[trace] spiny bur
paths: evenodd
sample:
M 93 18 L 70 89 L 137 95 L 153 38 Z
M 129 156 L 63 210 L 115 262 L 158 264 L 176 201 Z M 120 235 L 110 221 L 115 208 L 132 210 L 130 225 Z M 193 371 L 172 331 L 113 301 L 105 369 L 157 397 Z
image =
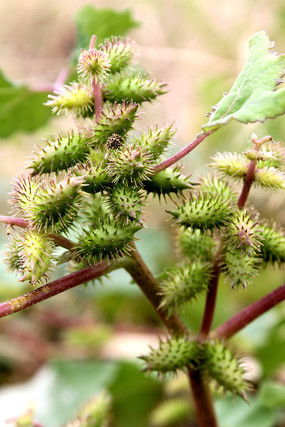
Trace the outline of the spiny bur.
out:
M 104 96 L 106 100 L 113 103 L 117 102 L 120 103 L 124 101 L 127 102 L 133 102 L 140 104 L 147 101 L 151 101 L 155 99 L 159 96 L 164 94 L 167 92 L 166 85 L 158 81 L 154 80 L 150 80 L 143 77 L 138 77 L 136 73 L 129 73 L 124 71 L 121 73 L 115 74 L 106 84 L 104 88 Z
M 143 133 L 135 139 L 134 143 L 140 146 L 147 148 L 152 155 L 154 159 L 158 159 L 165 151 L 169 145 L 175 133 L 171 126 L 167 126 L 163 128 L 156 127 L 150 128 L 147 133 Z
M 157 173 L 150 175 L 149 179 L 144 182 L 144 188 L 148 193 L 159 197 L 163 196 L 165 197 L 169 195 L 174 194 L 178 195 L 182 193 L 183 190 L 193 189 L 193 184 L 190 176 L 186 176 L 181 173 L 181 168 L 179 167 L 165 169 Z
M 259 229 L 260 227 L 260 232 L 262 239 L 261 253 L 263 258 L 265 262 L 275 263 L 280 265 L 285 262 L 285 234 L 280 230 L 274 224 L 271 226 L 267 224 L 260 224 Z
M 49 101 L 46 102 L 45 105 L 51 107 L 53 113 L 60 114 L 65 112 L 70 113 L 74 113 L 77 117 L 83 116 L 87 116 L 92 114 L 94 110 L 94 103 L 93 96 L 91 88 L 81 83 L 74 82 L 62 88 L 64 89 L 56 90 L 54 95 L 49 95 Z
M 102 392 L 97 396 L 93 398 L 86 404 L 83 407 L 79 412 L 74 421 L 70 422 L 66 427 L 106 427 L 110 426 L 111 398 L 106 392 Z
M 185 369 L 189 366 L 196 366 L 197 360 L 199 356 L 200 345 L 183 337 L 173 337 L 166 341 L 160 341 L 158 348 L 150 348 L 149 354 L 140 358 L 145 362 L 145 370 L 155 372 L 159 374 L 170 373 L 175 373 L 179 370 Z
M 160 291 L 162 298 L 161 306 L 169 312 L 167 313 L 171 313 L 176 309 L 187 302 L 192 300 L 199 294 L 207 290 L 210 277 L 211 277 L 211 268 L 210 264 L 203 262 L 196 258 L 190 263 L 186 263 L 182 265 L 168 268 L 160 275 L 161 291 Z
M 105 53 L 108 58 L 109 64 L 109 71 L 113 74 L 121 71 L 127 67 L 130 63 L 134 55 L 134 44 L 128 39 L 123 38 L 119 37 L 113 37 L 110 39 L 105 41 L 99 48 L 103 53 Z
M 203 344 L 203 349 L 202 351 L 204 359 L 203 368 L 209 376 L 211 378 L 215 381 L 217 388 L 221 388 L 225 392 L 230 392 L 238 395 L 245 399 L 246 392 L 249 388 L 249 384 L 244 377 L 245 371 L 240 361 L 233 353 L 230 349 L 220 342 L 216 341 L 209 341 Z
M 33 158 L 28 164 L 28 168 L 32 170 L 33 175 L 56 172 L 57 173 L 66 170 L 79 163 L 80 164 L 86 160 L 90 151 L 88 141 L 88 139 L 81 134 L 77 134 L 72 132 L 64 135 L 53 136 L 44 140 L 45 145 L 37 150 Z

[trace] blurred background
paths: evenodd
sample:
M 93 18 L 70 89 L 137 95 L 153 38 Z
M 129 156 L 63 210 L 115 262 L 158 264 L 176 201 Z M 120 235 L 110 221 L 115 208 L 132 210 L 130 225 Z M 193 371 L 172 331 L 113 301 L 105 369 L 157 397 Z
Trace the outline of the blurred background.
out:
M 255 31 L 266 30 L 279 52 L 285 51 L 285 3 L 281 0 L 198 1 L 190 0 L 83 1 L 78 0 L 43 2 L 39 0 L 1 0 L 0 5 L 0 69 L 7 78 L 0 78 L 0 182 L 1 214 L 9 214 L 8 196 L 14 176 L 19 175 L 35 144 L 40 144 L 44 136 L 67 129 L 72 125 L 72 120 L 66 117 L 50 118 L 47 107 L 33 110 L 32 95 L 26 96 L 25 110 L 31 115 L 22 119 L 22 92 L 15 92 L 14 100 L 7 100 L 7 80 L 36 89 L 53 82 L 61 69 L 69 64 L 76 45 L 79 17 L 87 4 L 97 9 L 107 8 L 126 13 L 135 24 L 128 35 L 139 45 L 138 61 L 152 76 L 168 83 L 170 91 L 157 102 L 146 106 L 138 124 L 138 130 L 157 123 L 162 125 L 173 122 L 177 132 L 173 152 L 193 138 L 205 121 L 207 113 L 231 85 L 246 59 L 249 38 Z M 164 380 L 142 374 L 137 356 L 146 353 L 149 345 L 154 345 L 163 332 L 152 310 L 128 276 L 119 270 L 113 273 L 100 284 L 82 286 L 53 298 L 26 311 L 1 320 L 0 327 L 0 425 L 32 408 L 36 419 L 45 426 L 60 427 L 73 418 L 77 411 L 90 397 L 103 390 L 110 392 L 113 399 L 113 425 L 121 427 L 174 426 L 195 426 L 192 416 L 193 408 L 187 396 L 187 384 L 182 377 Z M 268 427 L 285 425 L 283 410 L 285 406 L 285 307 L 282 303 L 278 308 L 263 316 L 235 338 L 238 349 L 251 356 L 247 358 L 250 378 L 255 382 L 257 390 L 249 406 L 238 398 L 216 396 L 216 406 L 222 427 Z M 184 161 L 186 171 L 198 177 L 206 173 L 211 156 L 217 151 L 243 151 L 253 131 L 260 137 L 269 133 L 276 140 L 282 141 L 285 134 L 284 116 L 265 124 L 243 125 L 232 123 L 209 138 Z M 154 201 L 145 213 L 147 227 L 140 235 L 138 246 L 153 272 L 158 273 L 175 259 L 173 229 L 164 211 L 167 203 Z M 284 273 L 268 268 L 250 288 L 231 291 L 226 284 L 221 284 L 215 321 L 216 326 L 244 306 L 284 282 Z M 284 225 L 284 196 L 253 190 L 252 200 L 262 213 Z M 0 296 L 3 301 L 29 290 L 6 270 L 2 255 L 0 267 Z M 181 314 L 185 322 L 194 330 L 199 326 L 204 298 L 185 308 Z M 2 254 L 7 240 L 5 228 L 0 227 Z M 37 92 L 35 101 L 40 105 L 47 100 L 47 94 Z

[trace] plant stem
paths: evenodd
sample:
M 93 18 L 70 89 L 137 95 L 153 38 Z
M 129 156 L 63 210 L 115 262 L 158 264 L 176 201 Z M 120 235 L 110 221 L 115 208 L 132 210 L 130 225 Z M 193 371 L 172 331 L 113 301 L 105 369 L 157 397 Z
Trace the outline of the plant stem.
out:
M 241 193 L 237 203 L 238 208 L 241 209 L 244 207 L 246 202 L 253 182 L 254 182 L 256 166 L 256 160 L 251 160 L 249 164 L 247 172 L 245 178 L 244 176 L 244 181 Z M 252 142 L 254 145 L 254 149 L 257 153 L 259 151 L 261 146 L 265 143 L 269 141 L 272 141 L 272 137 L 269 135 L 263 137 L 259 139 L 258 140 L 254 134 L 252 137 Z
M 126 269 L 127 271 L 135 281 L 138 285 L 151 304 L 162 321 L 169 331 L 175 334 L 183 334 L 188 333 L 185 327 L 175 315 L 169 316 L 165 310 L 160 307 L 161 301 L 160 290 L 159 285 L 148 268 L 144 262 L 142 258 L 134 246 L 131 255 L 131 261 L 127 264 Z
M 103 104 L 103 102 L 102 89 L 100 85 L 97 81 L 95 77 L 92 80 L 92 85 L 94 101 L 94 105 L 95 117 L 97 123 L 101 115 Z
M 203 317 L 202 323 L 199 336 L 202 338 L 207 337 L 211 328 L 215 310 L 218 286 L 220 271 L 220 266 L 222 247 L 221 242 L 213 262 L 212 275 L 211 279 L 209 283 L 205 307 Z
M 112 265 L 102 262 L 92 267 L 88 267 L 82 270 L 75 272 L 53 281 L 30 292 L 0 304 L 0 317 L 4 317 L 19 311 L 23 310 L 51 297 L 74 287 L 93 279 L 97 278 L 105 274 L 115 268 Z
M 248 168 L 244 181 L 241 193 L 238 200 L 237 205 L 240 210 L 244 207 L 248 197 L 255 175 L 256 162 L 255 160 L 251 160 L 249 164 Z
M 28 228 L 29 224 L 29 222 L 25 219 L 19 218 L 0 215 L 0 223 L 3 223 L 7 225 L 13 226 L 17 226 L 23 228 Z M 51 233 L 46 235 L 53 240 L 56 244 L 66 249 L 71 250 L 75 244 L 67 238 L 58 234 Z
M 283 285 L 274 290 L 262 298 L 251 304 L 246 307 L 236 314 L 231 318 L 212 332 L 211 336 L 214 338 L 228 339 L 243 328 L 260 316 L 281 302 L 285 299 L 285 283 Z
M 168 317 L 166 312 L 160 308 L 161 299 L 159 285 L 146 265 L 134 245 L 131 255 L 132 260 L 125 268 L 137 283 L 140 288 L 150 302 L 163 323 L 171 333 L 178 334 L 188 334 L 188 332 L 177 317 L 175 316 Z M 190 385 L 192 390 L 193 400 L 195 404 L 198 422 L 200 427 L 217 427 L 217 423 L 211 397 L 208 388 L 199 372 L 192 370 L 188 367 L 188 376 Z
M 96 77 L 92 77 L 92 85 L 94 101 L 94 109 L 95 119 L 97 123 L 99 119 L 100 118 L 103 105 L 103 101 L 102 90 L 101 86 L 97 80 Z M 89 46 L 89 49 L 95 49 L 96 41 L 97 38 L 96 35 L 92 35 Z
M 184 157 L 194 149 L 205 139 L 215 131 L 216 129 L 199 134 L 192 142 L 191 142 L 185 147 L 177 153 L 172 156 L 154 167 L 154 173 L 157 173 L 163 170 L 172 165 Z
M 218 427 L 210 393 L 209 388 L 205 385 L 202 374 L 199 370 L 191 370 L 188 367 L 188 376 L 190 385 L 192 390 L 193 398 L 195 404 L 196 410 L 199 426 L 204 427 Z

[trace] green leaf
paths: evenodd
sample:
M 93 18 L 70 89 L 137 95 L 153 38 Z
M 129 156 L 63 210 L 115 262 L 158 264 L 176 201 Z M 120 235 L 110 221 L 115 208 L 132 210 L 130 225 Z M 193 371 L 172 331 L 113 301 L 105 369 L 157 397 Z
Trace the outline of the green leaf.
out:
M 44 125 L 48 121 L 51 116 L 50 111 L 43 104 L 46 100 L 46 94 L 39 92 L 33 92 L 27 87 L 23 85 L 16 85 L 9 81 L 0 70 L 0 137 L 7 137 L 16 132 L 22 131 L 27 132 L 31 132 Z
M 260 392 L 260 399 L 262 403 L 265 406 L 269 408 L 279 408 L 281 409 L 285 407 L 285 385 L 283 384 L 271 381 L 267 381 L 262 384 Z
M 249 405 L 240 399 L 239 401 L 230 396 L 218 400 L 215 406 L 220 427 L 270 427 L 274 426 L 278 418 L 278 413 L 262 404 L 259 399 L 252 399 Z
M 97 38 L 96 42 L 99 44 L 106 38 L 113 36 L 125 36 L 130 30 L 139 26 L 139 23 L 133 19 L 131 12 L 129 10 L 117 11 L 108 8 L 102 9 L 98 9 L 90 5 L 87 5 L 80 10 L 76 17 L 77 37 L 77 49 L 86 48 L 89 44 L 91 36 L 95 34 Z
M 249 42 L 249 57 L 247 63 L 237 78 L 229 92 L 221 99 L 210 116 L 208 123 L 203 126 L 204 130 L 216 129 L 226 124 L 230 121 L 234 119 L 244 123 L 250 123 L 258 121 L 262 122 L 267 119 L 275 117 L 285 113 L 285 88 L 276 89 L 280 79 L 283 76 L 285 68 L 285 55 L 277 55 L 271 50 L 273 45 L 264 31 L 254 33 Z

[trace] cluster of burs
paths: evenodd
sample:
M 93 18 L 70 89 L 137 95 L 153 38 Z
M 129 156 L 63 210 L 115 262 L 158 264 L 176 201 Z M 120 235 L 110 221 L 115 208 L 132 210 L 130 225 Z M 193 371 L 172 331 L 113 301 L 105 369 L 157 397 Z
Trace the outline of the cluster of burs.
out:
M 17 179 L 13 189 L 12 200 L 17 214 L 29 222 L 25 230 L 13 234 L 7 260 L 9 267 L 21 273 L 21 280 L 36 285 L 42 284 L 54 266 L 68 260 L 79 268 L 105 260 L 111 262 L 128 256 L 136 232 L 143 227 L 141 214 L 149 196 L 184 195 L 177 198 L 177 207 L 170 212 L 178 226 L 177 236 L 183 261 L 163 272 L 158 278 L 161 288 L 162 308 L 171 314 L 200 293 L 206 293 L 211 276 L 215 253 L 220 250 L 222 271 L 232 287 L 247 286 L 265 263 L 282 264 L 285 260 L 285 236 L 275 225 L 261 221 L 258 213 L 253 209 L 238 209 L 236 192 L 229 179 L 244 180 L 250 160 L 257 162 L 254 184 L 274 190 L 285 188 L 284 165 L 284 153 L 277 143 L 267 142 L 258 150 L 250 148 L 241 154 L 223 153 L 215 156 L 211 165 L 219 171 L 219 176 L 204 178 L 197 182 L 182 174 L 179 167 L 170 167 L 155 173 L 155 166 L 159 164 L 174 135 L 171 126 L 152 128 L 143 133 L 134 132 L 133 128 L 141 103 L 153 100 L 165 92 L 165 85 L 150 79 L 133 61 L 134 47 L 127 39 L 116 38 L 105 41 L 100 47 L 82 50 L 78 62 L 79 82 L 71 83 L 51 96 L 47 104 L 56 113 L 70 113 L 77 118 L 76 128 L 68 133 L 47 138 L 42 148 L 38 148 L 28 166 L 28 173 Z M 144 358 L 147 369 L 159 372 L 173 372 L 187 366 L 202 369 L 224 389 L 242 395 L 247 387 L 240 364 L 229 349 L 219 342 L 208 341 L 199 343 L 180 336 L 160 343 L 159 347 Z M 54 235 L 62 234 L 70 237 L 71 232 L 74 242 L 71 249 L 59 256 Z M 101 87 L 103 103 L 101 114 L 94 120 L 96 109 L 95 89 Z

